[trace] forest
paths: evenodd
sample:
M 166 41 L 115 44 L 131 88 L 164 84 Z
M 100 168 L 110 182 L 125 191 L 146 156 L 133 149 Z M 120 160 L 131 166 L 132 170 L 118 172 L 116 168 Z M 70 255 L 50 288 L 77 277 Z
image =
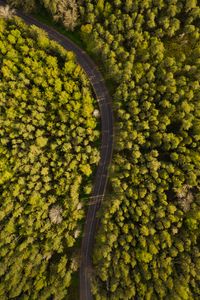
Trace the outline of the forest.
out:
M 85 6 L 85 1 L 81 1 L 82 33 L 87 45 L 102 57 L 108 79 L 114 80 L 116 89 L 113 95 L 116 123 L 116 135 L 115 153 L 110 174 L 110 188 L 102 210 L 102 217 L 94 254 L 94 263 L 97 275 L 93 281 L 93 292 L 96 299 L 137 299 L 196 300 L 200 298 L 200 191 L 199 187 L 200 169 L 200 105 L 199 101 L 200 93 L 200 6 L 196 0 L 184 0 L 167 1 L 159 0 L 93 1 L 89 0 Z
M 43 4 L 56 20 L 62 21 L 65 27 L 80 33 L 88 51 L 101 58 L 105 79 L 113 86 L 111 90 L 115 116 L 115 146 L 113 162 L 110 170 L 109 187 L 101 212 L 101 225 L 97 235 L 93 258 L 95 270 L 92 287 L 95 300 L 157 300 L 198 300 L 200 296 L 200 181 L 200 54 L 200 3 L 196 0 L 103 0 L 51 1 L 45 0 L 35 1 L 8 0 L 13 5 L 24 5 L 27 11 L 37 8 L 37 3 Z M 77 13 L 73 27 L 65 22 L 63 4 L 73 3 Z M 7 214 L 13 210 L 12 194 L 5 197 L 10 204 L 6 204 Z M 11 182 L 12 174 L 10 170 L 2 177 Z M 4 156 L 3 168 L 8 165 L 6 156 Z M 5 184 L 5 193 L 9 193 Z M 67 218 L 66 222 L 73 222 Z
M 45 32 L 34 26 L 26 26 L 19 17 L 6 20 L 0 18 L 0 172 L 0 300 L 15 299 L 67 299 L 71 278 L 79 264 L 79 254 L 77 245 L 82 229 L 82 224 L 85 214 L 86 200 L 91 191 L 92 173 L 96 167 L 99 159 L 98 143 L 100 134 L 97 120 L 92 114 L 97 105 L 87 77 L 82 68 L 76 63 L 76 59 L 73 53 L 66 50 L 53 41 L 49 40 Z

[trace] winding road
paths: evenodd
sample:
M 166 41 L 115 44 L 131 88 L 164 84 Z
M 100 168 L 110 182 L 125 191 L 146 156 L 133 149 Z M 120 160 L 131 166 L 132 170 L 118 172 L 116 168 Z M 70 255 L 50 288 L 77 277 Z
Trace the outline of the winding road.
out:
M 64 47 L 65 49 L 75 52 L 77 63 L 80 64 L 87 74 L 96 95 L 99 107 L 101 118 L 101 139 L 100 160 L 94 180 L 93 190 L 88 207 L 85 225 L 83 234 L 81 250 L 80 273 L 80 282 L 79 284 L 80 300 L 89 300 L 93 299 L 92 295 L 90 282 L 92 274 L 92 251 L 96 229 L 99 222 L 97 215 L 105 194 L 107 185 L 109 167 L 112 159 L 113 147 L 113 131 L 114 125 L 111 99 L 103 78 L 98 68 L 85 51 L 84 51 L 69 39 L 52 28 L 42 23 L 33 17 L 29 16 L 17 11 L 17 15 L 19 16 L 29 25 L 33 24 L 44 30 L 48 33 L 49 38 L 54 40 Z M 0 0 L 0 4 L 4 4 L 4 1 Z

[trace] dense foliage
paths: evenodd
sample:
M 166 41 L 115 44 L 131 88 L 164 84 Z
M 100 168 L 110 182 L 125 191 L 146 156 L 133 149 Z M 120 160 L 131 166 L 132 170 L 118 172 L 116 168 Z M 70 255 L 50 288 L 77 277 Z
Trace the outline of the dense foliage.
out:
M 99 231 L 94 257 L 96 272 L 93 289 L 96 299 L 147 299 L 195 300 L 200 298 L 200 253 L 199 249 L 200 239 L 199 235 L 200 229 L 200 195 L 199 186 L 200 164 L 199 144 L 200 136 L 200 106 L 199 102 L 200 50 L 199 28 L 200 24 L 200 7 L 197 0 L 86 0 L 77 0 L 82 20 L 82 35 L 90 51 L 93 50 L 95 55 L 101 55 L 108 79 L 114 80 L 116 91 L 113 98 L 115 108 L 117 140 L 111 174 L 111 194 L 103 207 L 102 225 Z M 59 4 L 64 1 L 33 1 L 9 0 L 9 2 L 23 6 L 28 11 L 40 2 L 56 16 Z M 53 206 L 49 212 L 49 218 L 59 225 L 62 211 L 60 207 Z M 55 18 L 64 20 L 63 6 L 59 6 L 59 15 Z
M 99 231 L 94 256 L 94 262 L 96 269 L 96 277 L 93 289 L 96 299 L 186 299 L 200 299 L 200 253 L 199 249 L 200 237 L 200 193 L 199 189 L 200 167 L 199 141 L 200 137 L 200 85 L 200 41 L 199 37 L 200 7 L 195 0 L 134 0 L 94 1 L 82 1 L 81 12 L 85 23 L 82 27 L 83 36 L 90 50 L 94 48 L 95 54 L 101 55 L 110 78 L 115 80 L 116 90 L 113 98 L 117 123 L 117 141 L 111 173 L 111 194 L 105 204 L 102 215 L 102 225 Z
M 61 21 L 64 26 L 68 29 L 70 30 L 74 30 L 75 26 L 77 25 L 78 13 L 78 7 L 76 1 L 77 0 L 7 0 L 7 3 L 14 7 L 20 8 L 28 12 L 36 11 L 40 5 L 44 6 L 51 14 L 53 17 L 55 21 Z
M 77 269 L 78 263 L 75 245 L 81 229 L 80 223 L 84 216 L 84 202 L 82 198 L 91 191 L 91 174 L 99 159 L 99 153 L 96 147 L 99 136 L 96 120 L 93 115 L 95 104 L 87 77 L 81 67 L 77 64 L 73 53 L 66 51 L 56 43 L 48 39 L 44 32 L 34 26 L 28 27 L 18 18 L 7 21 L 0 19 L 0 168 L 0 299 L 67 299 L 68 290 L 71 280 L 72 273 Z

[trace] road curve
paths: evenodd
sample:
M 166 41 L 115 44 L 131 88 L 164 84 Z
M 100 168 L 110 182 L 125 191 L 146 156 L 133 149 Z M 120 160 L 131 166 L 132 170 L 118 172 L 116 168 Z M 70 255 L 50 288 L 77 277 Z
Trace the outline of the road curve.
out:
M 114 125 L 111 99 L 103 78 L 100 72 L 95 64 L 87 54 L 87 53 L 80 48 L 69 39 L 52 28 L 42 23 L 31 16 L 29 16 L 17 11 L 17 15 L 20 16 L 28 25 L 34 24 L 47 32 L 50 39 L 54 40 L 68 50 L 73 51 L 76 55 L 76 59 L 79 65 L 80 64 L 87 74 L 96 95 L 99 107 L 101 118 L 101 139 L 100 160 L 95 177 L 94 182 L 92 196 L 89 203 L 82 241 L 81 251 L 80 272 L 80 281 L 79 286 L 80 300 L 93 300 L 90 283 L 92 266 L 92 250 L 94 243 L 95 232 L 98 224 L 98 220 L 97 213 L 100 207 L 104 197 L 107 185 L 108 177 L 108 170 L 112 159 L 113 147 L 113 131 Z M 5 2 L 0 0 L 0 5 Z

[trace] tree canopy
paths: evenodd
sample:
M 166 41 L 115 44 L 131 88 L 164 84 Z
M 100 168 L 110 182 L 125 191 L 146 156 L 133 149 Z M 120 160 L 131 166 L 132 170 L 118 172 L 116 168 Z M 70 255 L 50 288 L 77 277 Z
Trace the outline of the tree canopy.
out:
M 76 0 L 7 0 L 7 1 L 12 7 L 16 7 L 24 10 L 24 11 L 29 13 L 35 11 L 40 8 L 38 6 L 42 6 L 47 9 L 47 10 L 52 16 L 55 21 L 60 21 L 65 27 L 66 28 L 73 31 L 77 24 L 78 16 L 78 5 Z
M 75 246 L 81 231 L 81 226 L 84 215 L 85 200 L 90 192 L 92 173 L 99 160 L 99 152 L 97 146 L 100 135 L 93 112 L 97 106 L 87 77 L 82 68 L 76 63 L 76 59 L 73 53 L 65 50 L 55 42 L 49 40 L 45 33 L 37 27 L 25 25 L 18 17 L 8 20 L 0 19 L 0 72 L 1 76 L 0 89 L 0 257 L 0 299 L 67 299 L 72 274 L 77 270 L 78 262 L 78 254 Z
M 200 158 L 199 154 L 200 126 L 199 102 L 200 90 L 199 82 L 200 74 L 200 40 L 199 36 L 200 8 L 198 1 L 187 1 L 117 0 L 111 1 L 103 0 L 95 1 L 81 1 L 82 35 L 88 48 L 101 57 L 106 78 L 114 83 L 113 103 L 115 110 L 116 125 L 115 152 L 110 174 L 111 189 L 102 209 L 101 225 L 98 233 L 94 255 L 94 263 L 96 270 L 96 276 L 93 283 L 93 292 L 96 299 L 188 299 L 200 299 L 199 281 L 199 272 L 200 254 L 199 249 L 200 215 L 199 211 L 200 199 L 199 183 L 200 173 Z

